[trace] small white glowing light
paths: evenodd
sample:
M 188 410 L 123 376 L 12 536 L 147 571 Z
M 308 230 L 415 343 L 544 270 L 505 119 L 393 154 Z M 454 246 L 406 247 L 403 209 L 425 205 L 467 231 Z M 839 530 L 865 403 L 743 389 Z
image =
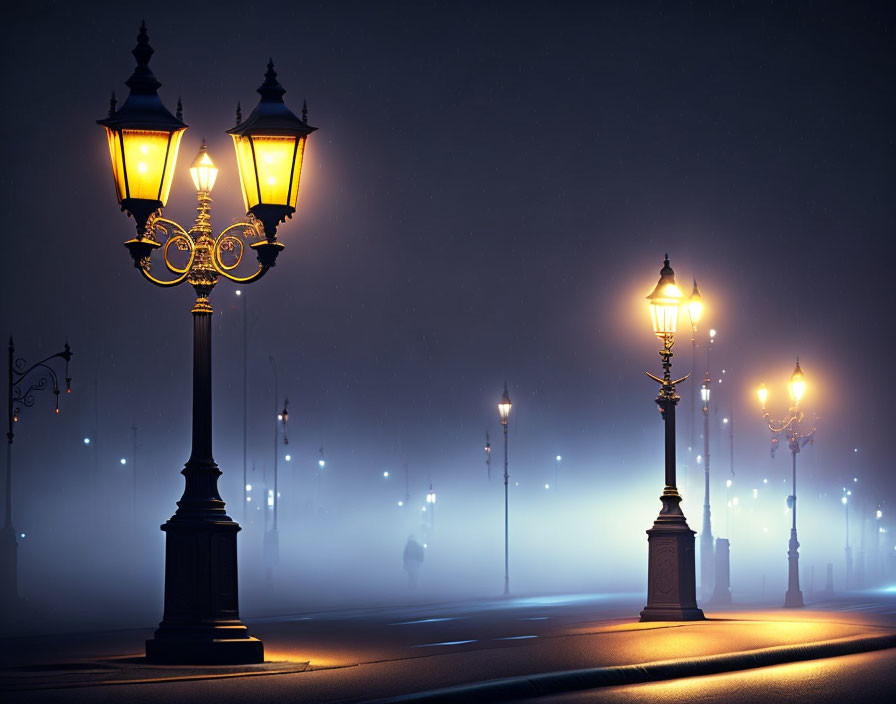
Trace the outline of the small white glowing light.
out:
M 544 487 L 547 491 L 550 487 L 550 486 L 547 482 L 544 486 Z
M 423 546 L 424 548 L 428 548 L 428 544 L 426 543 L 424 543 Z
M 127 460 L 125 458 L 121 458 L 120 460 L 120 464 L 122 465 L 126 465 L 127 464 Z
M 558 461 L 558 462 L 562 460 L 562 456 L 561 455 L 557 455 L 556 457 L 556 461 Z
M 763 479 L 763 484 L 767 484 L 768 483 L 768 479 L 766 478 Z
M 519 486 L 519 482 L 517 482 L 519 481 L 515 482 L 515 486 Z
M 235 291 L 235 295 L 240 296 L 241 296 L 242 293 L 240 289 L 238 289 Z
M 841 499 L 842 503 L 845 505 L 847 504 L 848 500 L 846 496 L 843 496 Z
M 848 492 L 847 490 L 847 496 L 851 496 L 852 493 L 850 489 Z
M 399 500 L 397 503 L 397 504 L 399 507 L 403 507 L 404 503 L 402 500 Z
M 726 487 L 729 488 L 732 486 L 732 481 L 731 479 L 727 479 L 726 482 Z
M 247 483 L 245 488 L 247 492 L 252 490 L 252 485 L 248 483 Z
M 388 471 L 384 471 L 383 473 L 383 477 L 386 478 L 390 477 L 389 476 L 389 472 Z
M 857 483 L 858 480 L 857 477 L 854 477 L 853 479 L 854 483 Z
M 285 461 L 287 461 L 287 462 L 291 461 L 291 456 L 290 454 L 286 454 L 285 457 Z
M 26 534 L 25 533 L 21 533 L 20 536 L 20 538 L 24 539 L 26 536 Z
M 710 329 L 709 334 L 709 335 L 711 339 L 715 337 L 716 335 L 717 334 L 715 329 Z
M 729 500 L 727 503 L 727 507 L 730 508 L 732 507 L 732 502 Z
M 281 492 L 278 491 L 277 494 L 277 495 L 278 500 L 281 496 Z
M 426 512 L 426 510 L 427 510 L 425 506 L 422 506 L 421 509 L 422 512 Z
M 728 424 L 729 420 L 727 417 L 725 418 L 723 418 L 723 424 Z
M 321 458 L 318 462 L 318 464 L 320 468 L 324 468 L 325 466 L 325 461 L 322 459 Z
M 854 448 L 854 453 L 857 453 L 858 452 L 858 448 Z
M 702 455 L 697 454 L 696 460 L 697 464 L 701 464 L 702 462 Z
M 252 501 L 252 497 L 251 496 L 247 496 L 246 498 L 247 502 L 251 502 Z
M 269 490 L 268 493 L 268 499 L 267 503 L 269 507 L 273 507 L 274 505 L 274 494 L 273 490 Z
M 736 507 L 739 503 L 739 499 L 738 497 L 734 497 L 733 499 L 733 503 Z
M 882 518 L 882 510 L 878 509 L 876 512 L 876 518 L 878 519 Z
M 277 415 L 277 420 L 280 421 L 284 420 L 283 419 L 282 413 Z
M 91 439 L 88 437 L 84 437 L 83 439 L 83 443 L 86 445 L 88 445 L 91 443 Z

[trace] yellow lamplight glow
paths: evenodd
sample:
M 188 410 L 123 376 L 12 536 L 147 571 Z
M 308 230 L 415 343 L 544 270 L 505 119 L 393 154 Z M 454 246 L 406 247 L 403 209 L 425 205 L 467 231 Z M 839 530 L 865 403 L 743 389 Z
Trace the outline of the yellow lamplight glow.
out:
M 698 289 L 696 280 L 695 279 L 692 293 L 687 303 L 688 313 L 691 323 L 693 329 L 696 330 L 696 326 L 702 315 L 703 309 L 702 299 Z
M 649 302 L 654 332 L 661 339 L 676 333 L 678 317 L 683 295 L 676 283 L 674 277 L 674 272 L 670 266 L 667 255 L 660 273 L 660 278 L 653 292 L 647 297 Z
M 244 203 L 247 211 L 257 205 L 279 205 L 295 208 L 297 199 L 306 136 L 255 136 L 232 134 L 237 158 Z
M 764 383 L 757 389 L 757 395 L 760 401 L 761 405 L 763 409 L 765 409 L 768 396 L 768 390 Z
M 118 130 L 106 126 L 114 179 L 119 202 L 129 198 L 161 202 L 163 207 L 167 202 L 173 178 L 174 167 L 181 138 L 184 130 L 171 132 L 127 129 Z
M 511 400 L 509 396 L 506 383 L 505 382 L 504 390 L 498 405 L 499 413 L 502 424 L 506 426 L 511 408 Z
M 803 374 L 797 359 L 796 366 L 789 383 L 790 392 L 793 399 L 796 403 L 799 403 L 806 390 L 806 385 Z
M 199 152 L 190 167 L 190 174 L 195 187 L 198 192 L 210 193 L 214 186 L 218 172 L 218 170 L 208 155 L 206 142 L 203 139 Z

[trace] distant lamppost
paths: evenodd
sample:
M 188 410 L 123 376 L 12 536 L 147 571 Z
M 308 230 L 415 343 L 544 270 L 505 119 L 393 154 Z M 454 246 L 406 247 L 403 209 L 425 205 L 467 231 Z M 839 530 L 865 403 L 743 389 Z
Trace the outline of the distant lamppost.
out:
M 436 494 L 433 489 L 431 481 L 430 483 L 429 490 L 426 496 L 426 502 L 428 506 L 430 525 L 430 531 L 434 534 L 434 518 L 436 499 Z
M 848 591 L 852 583 L 852 574 L 853 566 L 852 553 L 850 544 L 849 527 L 849 498 L 852 494 L 852 490 L 847 490 L 844 486 L 844 493 L 841 498 L 845 513 L 845 574 L 844 591 Z
M 786 416 L 779 420 L 772 419 L 766 408 L 768 389 L 763 383 L 757 392 L 763 411 L 763 418 L 772 434 L 771 453 L 773 458 L 778 447 L 780 434 L 785 434 L 792 457 L 792 493 L 788 498 L 788 504 L 792 512 L 792 525 L 788 549 L 788 587 L 785 597 L 784 607 L 803 607 L 804 603 L 799 583 L 799 559 L 796 520 L 796 469 L 797 455 L 802 447 L 814 441 L 815 427 L 807 433 L 802 432 L 801 426 L 805 418 L 799 404 L 807 387 L 798 360 L 788 385 L 792 403 Z
M 486 440 L 484 448 L 485 456 L 485 461 L 487 468 L 487 476 L 490 481 L 490 469 L 491 451 L 492 449 L 490 441 L 489 433 L 490 432 L 486 431 Z
M 708 368 L 700 390 L 704 427 L 704 449 L 703 458 L 705 481 L 705 489 L 703 509 L 703 524 L 700 541 L 701 575 L 701 588 L 703 599 L 710 600 L 712 593 L 711 585 L 714 578 L 714 565 L 713 542 L 711 522 L 710 489 L 710 452 L 709 429 L 709 405 L 711 393 L 711 379 Z M 709 351 L 709 346 L 707 352 L 707 367 L 708 367 Z
M 498 405 L 500 419 L 503 431 L 504 439 L 504 476 L 505 514 L 504 519 L 505 535 L 504 546 L 505 558 L 504 595 L 509 597 L 509 555 L 508 484 L 509 477 L 508 470 L 508 423 L 511 406 L 511 401 L 505 380 L 503 393 Z
M 558 487 L 560 464 L 562 460 L 562 455 L 555 455 L 554 475 L 554 479 L 553 486 L 556 491 Z
M 649 546 L 648 581 L 647 603 L 640 616 L 640 621 L 701 620 L 705 617 L 696 602 L 696 590 L 694 532 L 688 526 L 680 506 L 681 498 L 676 485 L 675 409 L 679 399 L 674 388 L 689 376 L 673 380 L 670 373 L 674 342 L 682 294 L 675 282 L 674 274 L 667 255 L 656 287 L 648 297 L 652 318 L 654 332 L 663 344 L 660 354 L 662 360 L 663 378 L 646 373 L 661 386 L 656 401 L 664 421 L 665 431 L 665 488 L 661 498 L 662 508 L 652 528 L 647 531 Z
M 62 351 L 47 357 L 29 366 L 24 358 L 16 358 L 14 342 L 10 336 L 8 350 L 8 393 L 7 400 L 8 424 L 6 461 L 5 512 L 4 523 L 0 537 L 0 581 L 0 600 L 0 609 L 15 611 L 19 597 L 17 579 L 17 539 L 12 518 L 12 448 L 15 434 L 14 426 L 24 408 L 31 408 L 35 402 L 34 392 L 51 389 L 55 397 L 55 413 L 59 414 L 59 396 L 61 392 L 57 373 L 51 365 L 55 359 L 65 360 L 65 393 L 71 393 L 71 379 L 69 365 L 73 353 L 66 341 Z M 89 438 L 85 438 L 85 444 L 89 444 Z
M 211 312 L 209 297 L 220 276 L 243 285 L 257 281 L 272 268 L 283 245 L 275 239 L 278 225 L 295 212 L 305 139 L 315 129 L 308 125 L 306 111 L 300 120 L 283 103 L 283 90 L 270 63 L 260 89 L 261 101 L 244 122 L 237 107 L 237 125 L 229 131 L 234 143 L 247 220 L 229 226 L 214 238 L 210 217 L 211 193 L 218 172 L 204 143 L 189 171 L 197 193 L 197 218 L 189 230 L 161 215 L 172 184 L 179 144 L 187 127 L 179 113 L 171 115 L 156 92 L 160 85 L 147 65 L 153 53 L 143 24 L 133 53 L 138 65 L 127 83 L 131 93 L 119 109 L 113 95 L 108 116 L 99 121 L 107 135 L 116 192 L 121 208 L 136 220 L 136 236 L 125 243 L 141 276 L 157 286 L 170 287 L 186 282 L 194 288 L 193 325 L 193 402 L 192 453 L 184 468 L 185 490 L 174 515 L 161 527 L 166 534 L 165 614 L 153 638 L 145 644 L 149 660 L 173 663 L 243 663 L 263 661 L 263 644 L 249 635 L 238 614 L 236 522 L 227 515 L 216 484 L 221 473 L 212 456 Z M 257 254 L 258 269 L 246 277 L 235 273 L 249 246 Z M 160 248 L 164 266 L 175 278 L 162 280 L 150 272 L 151 254 Z M 243 245 L 247 238 L 258 239 L 252 245 Z

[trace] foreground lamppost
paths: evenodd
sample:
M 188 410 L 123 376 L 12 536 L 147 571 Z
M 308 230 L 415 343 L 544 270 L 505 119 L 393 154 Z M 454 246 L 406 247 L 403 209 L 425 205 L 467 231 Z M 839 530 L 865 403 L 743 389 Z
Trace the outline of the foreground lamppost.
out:
M 802 447 L 814 441 L 815 427 L 807 433 L 802 432 L 801 425 L 806 418 L 799 405 L 806 388 L 804 377 L 797 358 L 796 365 L 788 385 L 793 405 L 789 408 L 786 416 L 779 420 L 772 419 L 766 408 L 768 389 L 763 383 L 757 392 L 763 411 L 763 418 L 772 434 L 771 451 L 773 458 L 779 443 L 779 435 L 785 434 L 792 457 L 792 493 L 787 499 L 792 512 L 792 525 L 788 547 L 788 587 L 785 597 L 784 607 L 803 607 L 804 603 L 799 583 L 799 559 L 796 520 L 796 469 L 797 455 Z
M 61 393 L 58 374 L 52 365 L 57 358 L 65 361 L 65 391 L 71 394 L 71 377 L 69 367 L 72 353 L 67 341 L 62 351 L 47 357 L 29 366 L 24 358 L 16 358 L 14 342 L 10 336 L 8 350 L 8 367 L 7 371 L 8 389 L 7 401 L 8 421 L 6 463 L 5 506 L 4 524 L 0 536 L 0 605 L 0 610 L 11 614 L 16 612 L 19 600 L 17 577 L 17 539 L 12 517 L 13 506 L 12 495 L 12 448 L 15 435 L 14 426 L 24 408 L 31 408 L 35 402 L 35 392 L 50 389 L 55 396 L 55 413 L 59 414 L 59 397 Z
M 127 83 L 131 94 L 118 110 L 113 96 L 108 116 L 100 122 L 107 134 L 118 203 L 136 220 L 136 236 L 125 243 L 141 276 L 157 286 L 170 287 L 186 282 L 194 288 L 196 299 L 193 308 L 193 398 L 192 451 L 184 469 L 185 488 L 175 513 L 161 528 L 166 534 L 165 596 L 164 616 L 152 639 L 146 642 L 147 659 L 160 663 L 246 663 L 263 661 L 263 644 L 250 636 L 239 618 L 236 535 L 241 527 L 227 515 L 216 484 L 221 473 L 212 456 L 211 307 L 209 297 L 220 276 L 244 285 L 259 280 L 273 265 L 283 245 L 275 239 L 278 225 L 294 213 L 305 141 L 314 128 L 294 115 L 283 102 L 283 93 L 271 63 L 259 90 L 262 99 L 244 123 L 237 110 L 237 126 L 228 131 L 234 142 L 247 220 L 230 226 L 214 238 L 210 218 L 211 193 L 218 172 L 204 144 L 189 170 L 197 193 L 197 218 L 189 229 L 161 216 L 173 179 L 179 143 L 187 125 L 166 109 L 156 91 L 160 85 L 147 65 L 153 53 L 143 24 L 133 53 L 138 65 Z M 233 273 L 243 259 L 247 238 L 258 239 L 249 246 L 257 254 L 258 270 L 245 277 Z M 150 272 L 151 255 L 160 248 L 164 266 L 174 278 L 160 279 Z M 176 260 L 177 251 L 185 260 Z
M 509 596 L 509 552 L 508 489 L 508 482 L 509 478 L 508 469 L 508 423 L 511 406 L 511 401 L 505 380 L 503 393 L 498 405 L 500 420 L 502 426 L 504 438 L 504 505 L 505 511 L 504 530 L 504 561 L 505 565 L 504 588 L 504 595 Z
M 640 621 L 663 621 L 702 620 L 705 616 L 696 604 L 696 590 L 694 532 L 689 527 L 680 506 L 681 498 L 676 485 L 675 408 L 680 398 L 675 394 L 675 387 L 689 376 L 673 380 L 671 376 L 671 360 L 682 294 L 675 282 L 674 274 L 667 255 L 660 273 L 660 279 L 653 292 L 648 296 L 654 332 L 663 344 L 660 354 L 662 360 L 663 374 L 662 378 L 646 373 L 661 386 L 656 401 L 664 421 L 665 431 L 665 488 L 661 497 L 662 507 L 652 529 L 647 531 L 649 545 L 648 586 L 647 604 L 640 614 Z

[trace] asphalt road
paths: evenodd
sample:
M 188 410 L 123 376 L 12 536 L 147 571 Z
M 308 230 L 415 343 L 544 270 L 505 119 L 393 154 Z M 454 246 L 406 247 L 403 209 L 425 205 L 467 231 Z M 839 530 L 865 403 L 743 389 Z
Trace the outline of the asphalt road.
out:
M 777 643 L 809 642 L 870 632 L 881 626 L 896 627 L 896 594 L 866 593 L 824 603 L 826 613 L 740 607 L 715 621 L 675 626 L 656 624 L 646 627 L 632 622 L 643 603 L 640 595 L 574 595 L 482 600 L 474 602 L 306 613 L 249 621 L 250 631 L 265 640 L 267 660 L 310 664 L 305 672 L 251 677 L 183 680 L 201 673 L 187 668 L 171 668 L 166 675 L 181 680 L 24 691 L 15 692 L 16 702 L 129 702 L 214 701 L 221 704 L 262 700 L 300 702 L 356 701 L 503 677 L 745 650 Z M 0 640 L 0 655 L 9 671 L 43 665 L 48 678 L 93 658 L 115 667 L 120 658 L 142 655 L 142 641 L 152 630 L 133 630 L 110 633 Z M 604 689 L 581 696 L 626 696 L 640 687 Z M 138 670 L 123 673 L 132 679 L 148 679 L 158 674 Z M 679 701 L 698 701 L 699 688 L 684 691 Z M 844 671 L 820 669 L 821 675 L 836 679 Z M 876 658 L 867 656 L 867 667 L 880 669 Z M 798 681 L 799 666 L 781 666 L 795 669 L 790 681 Z M 682 686 L 683 681 L 642 687 Z M 774 622 L 773 628 L 759 629 L 759 622 Z M 758 679 L 754 694 L 764 691 Z M 747 672 L 729 676 L 751 678 Z M 97 681 L 110 679 L 100 672 Z

